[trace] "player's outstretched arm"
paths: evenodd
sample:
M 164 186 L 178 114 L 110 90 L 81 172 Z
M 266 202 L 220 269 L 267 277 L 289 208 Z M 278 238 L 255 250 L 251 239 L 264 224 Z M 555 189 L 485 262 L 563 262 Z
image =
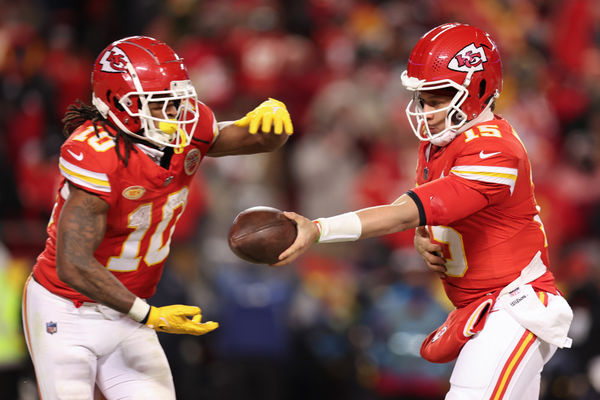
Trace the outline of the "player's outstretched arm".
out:
M 239 120 L 219 123 L 220 133 L 208 152 L 207 156 L 216 157 L 231 155 L 251 154 L 272 151 L 282 146 L 293 132 L 293 127 L 290 115 L 284 103 L 270 98 L 262 103 Z
M 305 217 L 292 212 L 284 212 L 285 216 L 296 222 L 298 233 L 295 242 L 278 257 L 280 261 L 272 266 L 287 265 L 304 253 L 315 243 L 321 243 L 351 241 L 388 234 L 413 228 L 418 226 L 420 222 L 419 210 L 412 198 L 405 194 L 391 204 L 367 208 L 326 218 L 319 218 L 313 221 Z

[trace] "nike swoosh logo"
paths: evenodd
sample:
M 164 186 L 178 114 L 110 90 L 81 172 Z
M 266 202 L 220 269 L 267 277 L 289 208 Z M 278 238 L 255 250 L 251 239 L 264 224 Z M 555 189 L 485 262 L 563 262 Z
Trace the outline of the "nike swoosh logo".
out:
M 81 161 L 83 158 L 83 154 L 81 152 L 78 154 L 76 154 L 69 150 L 66 151 L 69 152 L 77 161 Z
M 501 153 L 501 152 L 486 153 L 485 154 L 483 150 L 479 153 L 479 157 L 482 159 L 485 159 Z

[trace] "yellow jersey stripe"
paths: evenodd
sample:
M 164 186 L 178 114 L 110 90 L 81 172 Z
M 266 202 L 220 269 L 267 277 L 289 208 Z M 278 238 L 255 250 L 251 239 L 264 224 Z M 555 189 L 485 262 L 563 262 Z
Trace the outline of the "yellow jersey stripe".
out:
M 483 175 L 487 176 L 500 177 L 509 179 L 517 181 L 516 180 L 517 176 L 512 174 L 499 173 L 495 172 L 489 172 L 467 171 L 460 171 L 452 170 L 449 172 L 452 172 L 458 174 L 466 174 Z
M 60 158 L 59 166 L 61 174 L 74 183 L 97 191 L 107 192 L 107 193 L 111 192 L 111 187 L 106 174 L 89 171 L 71 164 Z
M 450 172 L 466 179 L 492 183 L 504 184 L 510 187 L 511 194 L 513 193 L 515 184 L 518 176 L 518 172 L 517 169 L 501 167 L 479 166 L 457 166 L 452 168 Z

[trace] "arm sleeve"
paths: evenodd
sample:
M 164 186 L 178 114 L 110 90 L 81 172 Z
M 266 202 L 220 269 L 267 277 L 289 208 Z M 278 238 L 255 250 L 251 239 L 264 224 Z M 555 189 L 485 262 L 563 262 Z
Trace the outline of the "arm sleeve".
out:
M 420 225 L 446 225 L 466 217 L 480 210 L 489 204 L 488 200 L 484 194 L 471 185 L 464 179 L 454 175 L 450 175 L 425 184 L 413 189 L 407 193 L 415 202 L 419 208 L 420 220 Z
M 519 163 L 518 149 L 514 145 L 494 137 L 480 138 L 467 144 L 461 153 L 454 162 L 449 175 L 461 178 L 460 181 L 478 191 L 486 197 L 489 204 L 498 204 L 511 197 L 518 177 Z

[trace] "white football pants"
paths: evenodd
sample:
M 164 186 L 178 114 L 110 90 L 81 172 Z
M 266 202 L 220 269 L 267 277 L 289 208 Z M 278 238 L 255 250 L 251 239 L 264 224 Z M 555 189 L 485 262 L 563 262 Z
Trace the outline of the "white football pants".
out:
M 450 380 L 451 387 L 445 398 L 447 400 L 480 400 L 485 399 L 498 400 L 502 399 L 527 400 L 535 400 L 539 398 L 541 370 L 553 355 L 558 347 L 542 341 L 515 321 L 508 313 L 496 304 L 489 315 L 483 330 L 465 344 L 458 357 Z
M 97 385 L 108 400 L 119 399 L 125 400 L 175 399 L 174 386 L 168 362 L 155 331 L 106 306 L 93 303 L 85 303 L 78 309 L 70 300 L 54 295 L 30 277 L 26 285 L 23 301 L 23 321 L 28 348 L 34 365 L 38 387 L 42 399 L 93 400 L 94 386 Z

